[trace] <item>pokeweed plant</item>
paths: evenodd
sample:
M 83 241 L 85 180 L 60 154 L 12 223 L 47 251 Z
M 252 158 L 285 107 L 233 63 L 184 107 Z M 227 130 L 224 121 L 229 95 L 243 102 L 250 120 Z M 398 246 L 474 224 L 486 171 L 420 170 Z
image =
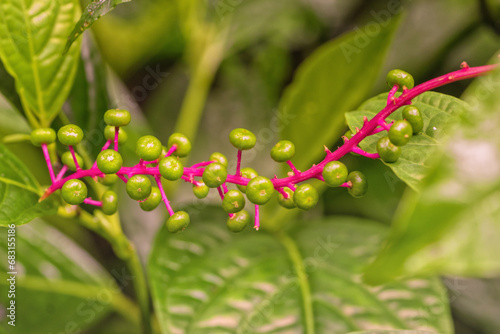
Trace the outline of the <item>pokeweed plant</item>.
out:
M 57 10 L 40 6 L 46 15 L 42 21 L 20 1 L 6 0 L 0 7 L 2 17 L 24 16 L 21 38 L 13 39 L 12 20 L 0 21 L 0 57 L 16 92 L 5 97 L 23 114 L 31 129 L 4 137 L 5 144 L 27 141 L 41 149 L 51 183 L 42 188 L 29 167 L 4 144 L 0 145 L 2 161 L 0 184 L 4 200 L 1 204 L 0 224 L 13 229 L 36 218 L 38 222 L 19 229 L 15 265 L 4 272 L 17 272 L 17 311 L 24 315 L 15 325 L 20 332 L 80 331 L 114 310 L 135 325 L 132 332 L 218 332 L 243 333 L 265 332 L 404 333 L 412 329 L 435 333 L 452 333 L 447 300 L 437 278 L 414 278 L 420 274 L 469 273 L 451 265 L 446 272 L 437 270 L 446 256 L 455 255 L 444 235 L 469 217 L 462 207 L 464 198 L 451 196 L 450 192 L 473 189 L 469 199 L 480 210 L 498 194 L 498 176 L 486 169 L 484 174 L 495 180 L 491 187 L 483 186 L 484 180 L 458 185 L 442 175 L 466 176 L 455 158 L 467 161 L 456 147 L 449 150 L 448 136 L 458 136 L 468 149 L 475 130 L 498 122 L 498 115 L 476 111 L 500 105 L 494 91 L 497 64 L 471 67 L 464 61 L 457 70 L 416 85 L 410 73 L 394 69 L 387 74 L 388 92 L 368 100 L 344 116 L 350 129 L 341 136 L 343 143 L 334 149 L 328 147 L 344 124 L 332 111 L 333 105 L 346 112 L 358 106 L 373 84 L 400 19 L 394 19 L 375 36 L 360 56 L 344 53 L 356 36 L 350 33 L 324 46 L 306 60 L 282 100 L 281 113 L 292 112 L 294 117 L 270 152 L 271 159 L 283 165 L 283 175 L 258 171 L 242 163 L 245 154 L 259 144 L 256 135 L 246 128 L 236 128 L 227 134 L 235 155 L 234 171 L 226 155 L 215 151 L 204 161 L 188 165 L 184 159 L 196 145 L 192 131 L 199 120 L 188 122 L 190 114 L 182 111 L 177 129 L 163 144 L 156 136 L 145 134 L 133 143 L 138 163 L 127 166 L 120 150 L 128 139 L 127 127 L 135 120 L 127 110 L 118 108 L 98 111 L 104 121 L 102 132 L 106 140 L 94 158 L 82 143 L 86 140 L 82 126 L 70 123 L 60 110 L 77 76 L 81 32 L 97 19 L 122 1 L 98 1 L 88 7 L 78 23 L 79 7 L 75 0 L 49 1 Z M 324 186 L 343 188 L 356 199 L 370 191 L 368 179 L 362 170 L 351 169 L 345 158 L 350 154 L 381 161 L 412 189 L 412 200 L 404 202 L 387 242 L 374 262 L 368 264 L 387 234 L 386 228 L 371 221 L 353 217 L 328 217 L 291 227 L 295 212 L 311 210 L 320 200 Z M 156 238 L 145 275 L 135 246 L 121 228 L 118 182 L 124 181 L 126 194 L 144 211 L 152 211 L 163 204 L 169 214 Z M 125 262 L 131 275 L 106 271 L 72 241 L 38 219 L 52 215 L 74 219 L 109 242 L 118 258 Z M 181 181 L 191 184 L 194 197 L 201 199 L 216 191 L 222 208 L 206 208 L 208 219 L 190 220 L 189 207 L 178 209 L 169 200 L 167 185 Z M 475 83 L 490 88 L 471 107 L 460 99 L 429 91 L 455 82 L 487 75 L 490 81 Z M 203 54 L 216 54 L 211 66 L 220 63 L 229 27 L 222 24 L 211 26 Z M 183 4 L 179 9 L 195 27 L 183 27 L 195 43 L 206 22 L 197 20 L 199 7 Z M 183 110 L 200 108 L 193 114 L 201 112 L 200 96 L 206 94 L 211 80 L 206 80 L 204 93 L 188 92 Z M 198 69 L 207 59 L 190 56 L 189 62 L 196 69 L 193 80 L 212 76 L 217 67 Z M 351 86 L 342 85 L 334 92 L 325 91 L 322 78 L 331 76 L 339 72 Z M 487 275 L 498 272 L 499 266 L 490 262 L 481 266 L 464 266 L 474 274 Z M 25 315 L 49 304 L 58 316 L 54 322 L 44 321 L 45 313 L 31 317 Z M 436 253 L 436 240 L 442 253 L 434 262 L 420 253 Z M 420 227 L 439 223 L 435 233 L 422 233 Z M 134 297 L 121 291 L 130 283 L 134 286 Z M 494 147 L 481 142 L 484 152 L 495 155 Z M 2 305 L 9 305 L 11 296 L 1 295 Z M 35 42 L 40 35 L 51 43 L 39 45 Z M 362 274 L 366 282 L 385 285 L 370 287 L 361 281 Z M 6 236 L 0 242 L 10 251 Z M 71 35 L 68 42 L 56 36 Z M 419 197 L 420 190 L 433 200 Z M 37 297 L 36 306 L 30 302 L 34 293 Z M 10 324 L 3 322 L 1 329 L 10 329 Z M 71 258 L 78 252 L 81 263 Z M 19 48 L 25 41 L 31 48 Z M 498 214 L 492 208 L 490 218 Z M 440 152 L 439 143 L 447 149 Z

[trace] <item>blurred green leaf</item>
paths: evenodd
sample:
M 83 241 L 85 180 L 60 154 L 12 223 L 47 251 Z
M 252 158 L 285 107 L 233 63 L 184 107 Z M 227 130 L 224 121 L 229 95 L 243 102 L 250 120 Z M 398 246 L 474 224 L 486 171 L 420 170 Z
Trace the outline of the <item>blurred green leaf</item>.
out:
M 122 3 L 130 2 L 132 0 L 93 0 L 84 10 L 82 15 L 71 33 L 68 37 L 64 52 L 67 52 L 75 40 L 87 29 L 96 21 L 107 14 L 111 11 L 118 5 Z
M 403 330 L 376 330 L 372 331 L 363 331 L 347 333 L 350 334 L 440 334 L 438 333 L 425 331 Z
M 335 139 L 339 137 L 345 125 L 343 113 L 354 108 L 359 105 L 370 91 L 378 75 L 379 70 L 385 59 L 386 52 L 399 25 L 400 18 L 394 18 L 384 27 L 380 27 L 380 32 L 372 37 L 361 47 L 359 31 L 349 33 L 326 44 L 319 48 L 298 68 L 293 83 L 287 88 L 280 104 L 280 123 L 276 126 L 282 129 L 280 137 L 293 141 L 296 146 L 296 153 L 294 161 L 299 169 L 308 168 L 324 154 L 324 145 L 330 145 Z
M 309 221 L 289 237 L 280 237 L 281 243 L 270 235 L 249 230 L 237 235 L 228 232 L 221 217 L 193 223 L 185 232 L 173 235 L 162 229 L 157 236 L 150 260 L 149 269 L 153 298 L 162 332 L 222 332 L 226 333 L 255 332 L 305 332 L 306 322 L 303 311 L 311 317 L 307 321 L 320 333 L 344 333 L 355 330 L 367 330 L 371 328 L 418 329 L 444 333 L 452 333 L 447 302 L 444 289 L 437 279 L 425 280 L 411 280 L 370 289 L 359 281 L 359 274 L 380 243 L 386 230 L 382 225 L 364 220 L 342 217 L 335 217 L 322 221 Z M 298 276 L 293 268 L 300 268 L 304 275 Z
M 2 62 L 0 60 L 0 92 L 9 102 L 12 106 L 16 108 L 18 112 L 23 112 L 22 104 L 19 96 L 16 90 L 14 78 L 7 72 Z
M 500 245 L 498 241 L 500 236 L 500 134 L 497 130 L 500 126 L 500 97 L 498 86 L 500 79 L 500 72 L 497 71 L 487 77 L 476 79 L 464 94 L 464 99 L 472 105 L 471 111 L 461 123 L 442 151 L 434 153 L 440 157 L 440 163 L 432 172 L 424 184 L 420 195 L 410 194 L 402 203 L 399 216 L 395 221 L 387 243 L 366 273 L 366 280 L 371 283 L 379 283 L 406 276 L 423 275 L 448 274 L 466 276 L 491 276 L 500 274 Z
M 29 222 L 35 218 L 40 216 L 54 214 L 57 210 L 57 206 L 53 199 L 48 199 L 39 203 L 38 201 L 42 193 L 40 187 L 33 176 L 25 165 L 12 153 L 7 149 L 4 145 L 0 144 L 0 197 L 2 200 L 0 203 L 0 226 L 6 226 L 10 224 L 21 225 Z
M 113 280 L 97 262 L 71 240 L 52 227 L 41 221 L 36 221 L 31 224 L 15 228 L 15 241 L 8 240 L 8 229 L 0 228 L 0 252 L 3 258 L 7 259 L 8 243 L 15 243 L 16 258 L 15 269 L 10 268 L 6 260 L 0 263 L 2 274 L 0 285 L 3 292 L 0 296 L 0 302 L 4 307 L 10 303 L 8 295 L 10 272 L 17 272 L 15 284 L 15 300 L 16 312 L 15 333 L 46 334 L 46 333 L 79 332 L 106 314 L 116 302 L 118 291 Z M 11 328 L 5 318 L 0 325 L 0 330 Z
M 385 163 L 398 177 L 415 190 L 419 190 L 423 179 L 431 171 L 432 163 L 436 159 L 435 151 L 450 131 L 450 127 L 459 120 L 459 116 L 465 113 L 469 108 L 468 104 L 454 97 L 434 92 L 426 92 L 413 100 L 413 104 L 421 111 L 424 122 L 424 127 L 421 133 L 412 137 L 409 143 L 402 148 L 400 158 L 394 163 Z M 363 126 L 363 117 L 372 118 L 386 106 L 388 93 L 383 93 L 367 101 L 356 111 L 346 113 L 346 120 L 352 132 Z M 360 147 L 367 152 L 376 153 L 376 144 L 381 137 L 386 136 L 388 132 L 384 131 L 367 138 L 360 143 Z M 402 119 L 401 108 L 387 118 L 388 122 Z
M 61 55 L 64 49 L 65 38 L 69 33 L 80 12 L 79 1 L 75 0 L 42 0 L 38 1 L 14 0 L 5 0 L 0 3 L 0 56 L 7 71 L 16 81 L 16 89 L 22 101 L 26 114 L 35 114 L 43 126 L 49 126 L 54 117 L 58 114 L 71 88 L 74 76 L 76 72 L 79 44 L 75 44 L 65 56 Z

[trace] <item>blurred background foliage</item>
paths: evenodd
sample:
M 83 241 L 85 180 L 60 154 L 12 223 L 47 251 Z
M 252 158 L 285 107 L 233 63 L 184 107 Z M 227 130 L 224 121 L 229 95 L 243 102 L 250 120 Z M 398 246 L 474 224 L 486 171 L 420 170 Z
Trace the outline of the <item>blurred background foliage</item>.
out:
M 133 143 L 137 137 L 152 131 L 164 142 L 174 130 L 182 131 L 195 140 L 190 162 L 206 160 L 211 152 L 219 151 L 230 156 L 234 153 L 227 139 L 230 129 L 243 126 L 258 134 L 260 129 L 268 128 L 276 114 L 285 88 L 290 84 L 299 65 L 321 45 L 349 31 L 357 31 L 368 23 L 384 18 L 379 14 L 400 1 L 370 0 L 207 0 L 203 1 L 141 0 L 122 4 L 96 23 L 84 34 L 82 54 L 74 88 L 64 108 L 69 119 L 80 125 L 90 134 L 101 127 L 102 113 L 109 108 L 119 107 L 131 110 L 135 124 L 130 128 L 125 161 L 134 161 Z M 500 47 L 500 3 L 496 0 L 401 0 L 403 17 L 375 84 L 364 98 L 386 91 L 385 74 L 389 69 L 400 68 L 413 74 L 417 83 L 456 69 L 464 59 L 472 66 L 485 64 Z M 406 187 L 387 167 L 375 161 L 348 155 L 345 160 L 351 168 L 365 171 L 370 183 L 370 190 L 365 198 L 353 200 L 343 189 L 329 189 L 324 193 L 322 205 L 305 215 L 306 219 L 327 215 L 345 215 L 361 217 L 389 224 Z M 460 280 L 451 277 L 447 281 L 457 334 L 500 333 L 498 296 L 500 292 L 500 280 Z M 163 212 L 143 213 L 133 205 L 120 205 L 124 227 L 145 259 L 150 251 L 153 236 L 163 221 Z M 108 244 L 91 233 L 82 231 L 66 219 L 53 217 L 49 219 L 77 241 L 108 268 L 119 267 Z M 252 157 L 244 157 L 243 162 L 268 175 L 279 172 L 268 153 L 280 135 L 275 132 Z M 189 207 L 200 216 L 213 198 L 201 201 L 193 199 L 190 186 L 182 184 L 178 189 L 169 188 L 176 202 Z M 26 132 L 28 128 L 23 120 L 10 113 L 2 112 L 0 126 L 1 137 L 17 131 Z M 19 157 L 30 166 L 41 165 L 42 155 L 28 144 L 15 144 L 10 148 L 15 152 L 32 152 Z M 127 333 L 115 316 L 111 316 L 87 333 Z M 469 82 L 465 81 L 438 90 L 459 97 Z M 105 138 L 96 134 L 90 147 L 95 155 Z M 42 183 L 48 183 L 47 176 L 34 167 L 32 171 Z M 178 119 L 181 110 L 189 110 L 182 113 L 185 119 Z M 90 2 L 82 0 L 82 9 Z M 12 124 L 18 124 L 18 129 L 13 130 Z M 340 143 L 326 143 L 335 147 Z

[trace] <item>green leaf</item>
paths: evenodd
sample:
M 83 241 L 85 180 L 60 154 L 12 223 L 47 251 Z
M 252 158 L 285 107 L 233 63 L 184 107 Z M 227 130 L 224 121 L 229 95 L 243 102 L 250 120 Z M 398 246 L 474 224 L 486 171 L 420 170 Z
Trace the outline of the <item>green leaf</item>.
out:
M 437 279 L 423 280 L 411 280 L 373 288 L 367 287 L 360 282 L 360 273 L 385 235 L 385 226 L 369 221 L 343 217 L 333 217 L 323 221 L 308 221 L 305 227 L 277 239 L 268 234 L 249 229 L 237 235 L 228 231 L 220 218 L 195 222 L 182 233 L 171 235 L 163 228 L 157 236 L 150 260 L 149 271 L 154 303 L 162 333 L 181 332 L 218 332 L 222 333 L 261 332 L 308 332 L 313 326 L 317 333 L 342 333 L 379 328 L 396 329 L 418 329 L 444 333 L 452 333 L 446 297 L 442 296 L 445 290 Z
M 113 280 L 93 258 L 76 244 L 54 228 L 41 221 L 36 221 L 31 224 L 13 229 L 0 228 L 0 254 L 4 260 L 0 264 L 2 275 L 0 285 L 3 292 L 0 296 L 0 303 L 4 306 L 9 305 L 11 299 L 15 301 L 16 311 L 15 333 L 24 333 L 39 334 L 69 332 L 79 332 L 108 313 L 110 306 L 114 306 L 118 300 L 124 302 Z M 15 268 L 11 268 L 7 261 L 7 253 L 8 247 L 15 248 Z M 15 298 L 9 299 L 7 292 L 10 288 L 7 279 L 15 275 Z M 0 326 L 0 330 L 11 328 L 4 319 Z M 126 279 L 128 276 L 122 276 L 124 284 L 132 284 Z
M 421 182 L 430 171 L 436 156 L 436 150 L 441 142 L 449 135 L 451 128 L 469 108 L 468 104 L 452 96 L 433 92 L 426 92 L 413 100 L 413 104 L 420 109 L 424 122 L 424 127 L 421 133 L 412 137 L 409 143 L 402 148 L 400 158 L 394 163 L 385 163 L 398 177 L 415 190 L 420 190 Z M 388 93 L 383 93 L 367 101 L 356 111 L 346 113 L 346 119 L 350 129 L 354 132 L 363 126 L 363 117 L 372 118 L 386 106 Z M 360 143 L 360 147 L 367 152 L 376 153 L 376 143 L 382 136 L 386 136 L 388 132 L 384 131 L 367 138 Z M 401 119 L 402 107 L 387 118 L 388 122 Z
M 12 153 L 7 149 L 4 145 L 0 144 L 0 226 L 6 226 L 10 224 L 21 225 L 29 222 L 33 219 L 40 216 L 54 214 L 57 210 L 57 206 L 53 199 L 49 199 L 39 203 L 38 201 L 42 192 L 35 179 L 26 166 Z
M 367 45 L 359 46 L 360 30 L 346 34 L 322 46 L 309 56 L 299 68 L 292 83 L 286 90 L 279 107 L 280 113 L 280 123 L 275 126 L 281 130 L 281 138 L 293 141 L 296 146 L 296 153 L 294 161 L 299 169 L 308 168 L 325 154 L 323 145 L 329 145 L 339 138 L 345 126 L 344 112 L 354 109 L 366 98 L 377 78 L 379 70 L 385 59 L 386 52 L 399 25 L 400 18 L 393 18 L 386 27 L 380 29 L 378 34 L 368 39 Z
M 37 1 L 19 0 L 3 0 L 0 5 L 0 57 L 8 73 L 15 79 L 17 91 L 20 97 L 26 113 L 33 123 L 32 113 L 38 118 L 42 126 L 48 126 L 53 119 L 59 112 L 71 88 L 77 65 L 79 45 L 74 45 L 66 55 L 62 56 L 66 37 L 69 33 L 80 12 L 78 0 L 41 0 Z
M 13 78 L 6 70 L 2 62 L 0 60 L 0 92 L 7 100 L 14 107 L 20 112 L 23 112 L 22 104 L 19 96 L 15 88 L 15 82 Z
M 77 38 L 96 21 L 107 14 L 111 11 L 118 5 L 122 3 L 130 2 L 132 0 L 93 0 L 85 9 L 82 15 L 71 33 L 68 37 L 64 52 L 67 52 Z
M 497 276 L 500 272 L 500 245 L 498 241 L 500 237 L 500 141 L 500 134 L 497 130 L 500 126 L 500 102 L 498 85 L 494 84 L 500 81 L 500 71 L 496 72 L 486 77 L 477 79 L 464 94 L 464 98 L 472 107 L 468 117 L 461 122 L 456 131 L 441 151 L 434 154 L 440 157 L 440 162 L 430 175 L 424 184 L 420 195 L 410 193 L 399 209 L 400 213 L 395 222 L 387 243 L 374 262 L 367 270 L 366 279 L 372 283 L 384 282 L 396 278 L 417 275 L 451 274 L 463 276 Z

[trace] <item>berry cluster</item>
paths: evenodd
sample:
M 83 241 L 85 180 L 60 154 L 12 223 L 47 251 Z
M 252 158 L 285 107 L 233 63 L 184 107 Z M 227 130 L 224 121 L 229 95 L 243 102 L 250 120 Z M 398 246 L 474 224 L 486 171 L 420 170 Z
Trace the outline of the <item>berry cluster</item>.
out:
M 49 128 L 34 130 L 31 135 L 33 145 L 41 146 L 48 166 L 52 184 L 46 191 L 41 201 L 60 188 L 63 200 L 71 205 L 87 204 L 99 207 L 104 214 L 111 215 L 117 211 L 117 194 L 111 190 L 105 191 L 99 201 L 89 198 L 86 184 L 80 179 L 90 177 L 108 186 L 120 179 L 126 183 L 127 194 L 139 203 L 142 210 L 151 211 L 163 201 L 170 215 L 165 224 L 169 232 L 182 231 L 190 222 L 189 215 L 183 211 L 174 212 L 165 193 L 162 182 L 181 179 L 192 184 L 194 195 L 199 198 L 207 197 L 211 187 L 217 189 L 221 199 L 223 210 L 228 213 L 227 226 L 233 232 L 242 231 L 250 222 L 251 216 L 245 209 L 247 199 L 255 206 L 255 228 L 259 229 L 259 206 L 268 203 L 275 191 L 278 193 L 278 203 L 286 209 L 299 208 L 307 211 L 315 206 L 320 198 L 318 192 L 311 184 L 303 182 L 312 179 L 321 180 L 331 187 L 345 187 L 353 197 L 362 197 L 367 191 L 367 178 L 359 171 L 349 171 L 345 164 L 339 161 L 345 154 L 353 153 L 374 159 L 379 158 L 388 163 L 396 162 L 401 153 L 401 148 L 423 129 L 423 119 L 420 111 L 410 103 L 412 99 L 424 92 L 447 83 L 479 75 L 494 69 L 494 65 L 470 68 L 464 63 L 461 70 L 437 78 L 415 87 L 412 76 L 401 70 L 393 70 L 386 76 L 390 89 L 386 107 L 370 120 L 365 117 L 363 127 L 354 133 L 348 131 L 343 137 L 345 143 L 332 153 L 325 146 L 326 158 L 306 171 L 299 171 L 291 161 L 295 152 L 295 145 L 287 140 L 279 141 L 270 151 L 273 161 L 287 164 L 291 170 L 286 177 L 269 179 L 248 167 L 240 168 L 243 151 L 252 149 L 256 143 L 256 136 L 247 129 L 238 128 L 231 131 L 228 138 L 237 151 L 237 162 L 235 174 L 228 174 L 228 159 L 221 153 L 216 152 L 210 155 L 208 161 L 185 167 L 179 158 L 185 157 L 191 152 L 191 143 L 187 137 L 178 133 L 171 134 L 165 147 L 155 136 L 143 136 L 136 142 L 136 153 L 140 162 L 132 167 L 123 166 L 123 160 L 118 150 L 119 145 L 127 140 L 127 135 L 123 128 L 131 122 L 130 112 L 123 110 L 108 110 L 103 117 L 107 125 L 104 131 L 107 141 L 91 167 L 83 170 L 83 160 L 73 148 L 83 139 L 83 131 L 77 126 L 72 124 L 61 127 L 57 133 L 58 140 L 69 148 L 60 158 L 64 165 L 56 177 L 53 170 L 47 145 L 56 141 L 56 132 Z M 358 145 L 363 139 L 383 131 L 388 133 L 377 142 L 377 153 L 364 152 Z M 402 106 L 403 119 L 388 124 L 385 119 Z M 236 184 L 236 189 L 228 189 L 227 184 Z M 64 178 L 68 169 L 74 173 Z M 396 97 L 397 90 L 402 90 L 402 94 Z

